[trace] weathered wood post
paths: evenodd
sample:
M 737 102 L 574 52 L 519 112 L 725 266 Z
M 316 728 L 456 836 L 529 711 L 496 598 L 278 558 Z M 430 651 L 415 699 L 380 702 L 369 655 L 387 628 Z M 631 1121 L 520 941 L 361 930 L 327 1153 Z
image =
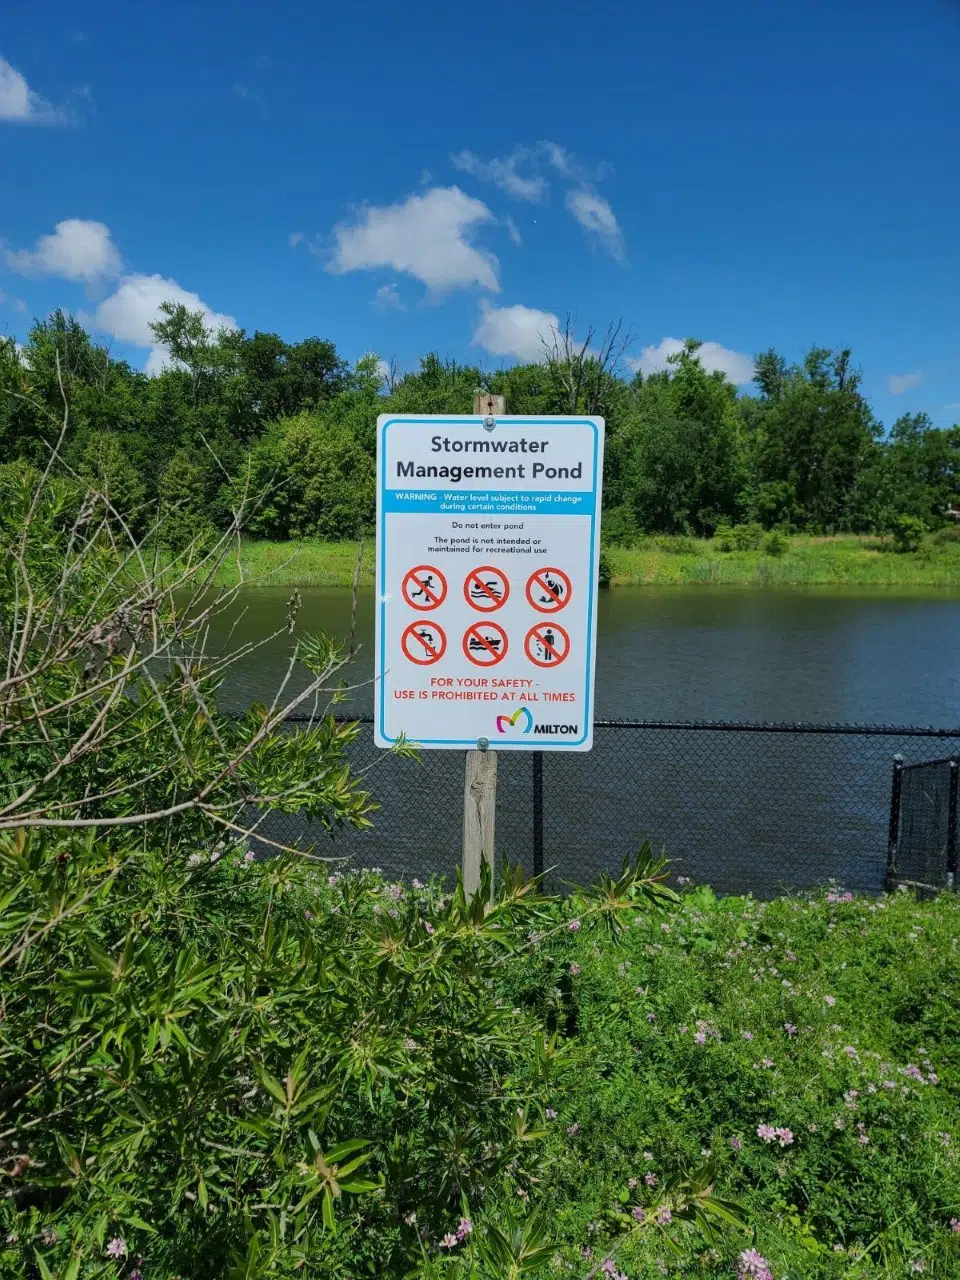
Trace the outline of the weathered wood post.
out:
M 480 884 L 482 861 L 486 862 L 490 869 L 491 896 L 493 891 L 495 867 L 495 832 L 497 753 L 489 749 L 485 739 L 479 739 L 477 749 L 466 752 L 462 861 L 462 873 L 465 892 L 468 897 L 476 892 Z M 506 413 L 505 397 L 484 393 L 474 395 L 473 414 L 493 419 Z

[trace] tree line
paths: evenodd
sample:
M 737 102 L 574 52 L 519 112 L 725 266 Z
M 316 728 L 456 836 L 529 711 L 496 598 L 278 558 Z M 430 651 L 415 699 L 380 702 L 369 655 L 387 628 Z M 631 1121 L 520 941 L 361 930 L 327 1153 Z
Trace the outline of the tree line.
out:
M 785 531 L 889 533 L 907 521 L 931 530 L 944 525 L 960 501 L 960 426 L 936 429 L 926 414 L 904 414 L 885 432 L 866 399 L 850 351 L 813 347 L 797 365 L 771 349 L 756 357 L 754 385 L 744 394 L 720 372 L 704 369 L 693 339 L 657 374 L 630 374 L 616 325 L 599 344 L 575 341 L 570 325 L 544 348 L 542 361 L 489 372 L 428 354 L 414 371 L 401 373 L 370 354 L 350 365 L 331 341 L 313 337 L 292 344 L 271 333 L 208 329 L 202 315 L 170 302 L 152 329 L 168 363 L 155 377 L 136 370 L 94 340 L 76 319 L 59 310 L 34 324 L 23 347 L 0 338 L 0 445 L 4 465 L 43 463 L 67 407 L 71 426 L 66 462 L 77 475 L 100 486 L 135 523 L 159 503 L 178 517 L 164 522 L 170 540 L 228 526 L 240 486 L 255 499 L 247 533 L 279 540 L 301 537 L 354 538 L 372 527 L 375 501 L 375 422 L 379 412 L 469 413 L 477 387 L 506 396 L 509 413 L 602 413 L 607 423 L 604 529 L 607 540 L 627 543 L 644 532 L 706 535 L 743 522 Z

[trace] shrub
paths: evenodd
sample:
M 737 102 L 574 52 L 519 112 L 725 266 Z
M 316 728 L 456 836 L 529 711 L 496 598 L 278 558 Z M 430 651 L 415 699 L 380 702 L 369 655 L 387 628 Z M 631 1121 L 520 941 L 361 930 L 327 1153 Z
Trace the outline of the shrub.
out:
M 922 546 L 926 531 L 926 526 L 923 520 L 918 517 L 904 514 L 897 517 L 893 522 L 892 531 L 896 550 L 901 553 L 910 553 L 919 551 Z
M 728 553 L 734 551 L 734 534 L 733 527 L 728 524 L 722 524 L 717 526 L 714 538 L 714 545 L 719 552 Z
M 628 505 L 624 504 L 604 511 L 602 517 L 602 528 L 604 540 L 610 544 L 620 546 L 632 546 L 640 535 L 635 514 Z
M 759 522 L 751 522 L 735 525 L 732 532 L 734 547 L 737 551 L 756 550 L 760 548 L 764 537 L 764 528 Z
M 766 534 L 763 544 L 763 550 L 765 555 L 777 558 L 783 557 L 789 549 L 789 539 L 781 530 L 775 529 Z
M 610 587 L 613 573 L 613 567 L 609 552 L 606 547 L 601 547 L 599 555 L 598 570 L 598 582 L 600 587 Z

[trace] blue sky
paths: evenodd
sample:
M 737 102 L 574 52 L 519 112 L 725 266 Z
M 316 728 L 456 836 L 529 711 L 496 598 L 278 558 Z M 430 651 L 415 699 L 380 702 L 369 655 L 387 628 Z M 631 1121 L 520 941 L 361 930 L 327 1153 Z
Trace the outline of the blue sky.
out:
M 0 330 L 23 338 L 31 317 L 63 304 L 112 335 L 115 349 L 141 367 L 152 360 L 147 326 L 161 298 L 175 295 L 246 328 L 331 337 L 350 360 L 371 349 L 410 368 L 427 349 L 492 368 L 537 353 L 540 335 L 571 311 L 581 332 L 622 316 L 637 337 L 631 354 L 643 369 L 657 367 L 673 340 L 695 335 L 708 343 L 706 360 L 744 380 L 752 353 L 772 345 L 794 360 L 811 344 L 851 346 L 877 413 L 888 425 L 899 412 L 925 410 L 942 426 L 960 420 L 960 76 L 960 4 L 953 0 L 808 0 L 802 5 L 743 0 L 660 3 L 489 0 L 483 7 L 373 0 L 362 6 L 240 0 L 136 5 L 106 1 L 82 7 L 50 0 L 42 7 L 10 5 L 0 31 Z

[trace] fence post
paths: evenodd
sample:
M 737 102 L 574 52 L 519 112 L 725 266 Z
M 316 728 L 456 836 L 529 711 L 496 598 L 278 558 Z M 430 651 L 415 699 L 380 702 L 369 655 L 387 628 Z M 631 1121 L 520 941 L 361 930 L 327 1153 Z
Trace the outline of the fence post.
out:
M 958 812 L 960 808 L 960 761 L 955 759 L 950 761 L 947 842 L 947 883 L 950 888 L 955 887 L 958 858 L 958 826 L 960 819 Z
M 497 752 L 489 750 L 489 743 L 484 739 L 478 742 L 478 749 L 466 751 L 462 861 L 462 873 L 464 890 L 468 898 L 476 892 L 480 884 L 482 862 L 486 862 L 490 870 L 490 891 L 492 900 L 494 888 L 495 856 L 494 836 L 496 804 Z M 473 398 L 473 414 L 489 418 L 492 426 L 493 418 L 506 412 L 505 397 L 478 391 Z
M 544 835 L 543 830 L 543 753 L 536 750 L 533 754 L 533 870 L 535 877 L 543 874 Z
M 899 838 L 902 790 L 903 758 L 899 753 L 893 756 L 893 766 L 887 858 L 887 868 L 885 880 L 885 889 L 889 891 L 895 887 L 895 870 Z

